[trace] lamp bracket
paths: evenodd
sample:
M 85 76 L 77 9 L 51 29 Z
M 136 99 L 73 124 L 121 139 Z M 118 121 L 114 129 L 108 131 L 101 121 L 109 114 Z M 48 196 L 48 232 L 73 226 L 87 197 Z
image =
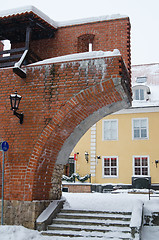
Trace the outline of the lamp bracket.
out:
M 23 122 L 23 120 L 24 116 L 23 113 L 19 113 L 14 110 L 13 109 L 13 114 L 20 119 L 20 124 L 24 123 Z

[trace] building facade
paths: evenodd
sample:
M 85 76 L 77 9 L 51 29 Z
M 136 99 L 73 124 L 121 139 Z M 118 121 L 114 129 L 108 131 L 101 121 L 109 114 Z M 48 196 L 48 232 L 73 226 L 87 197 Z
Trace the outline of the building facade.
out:
M 158 126 L 159 116 L 159 64 L 150 64 L 144 65 L 132 66 L 132 84 L 133 98 L 132 107 L 117 112 L 104 118 L 95 124 L 81 139 L 72 152 L 70 161 L 74 162 L 74 171 L 81 176 L 85 176 L 87 174 L 91 174 L 91 183 L 96 185 L 101 184 L 103 189 L 110 185 L 119 185 L 125 187 L 146 187 L 151 183 L 152 187 L 156 186 L 159 181 L 159 155 L 158 140 L 159 130 Z M 73 161 L 73 156 L 78 153 L 77 158 Z M 66 171 L 69 173 L 68 166 Z

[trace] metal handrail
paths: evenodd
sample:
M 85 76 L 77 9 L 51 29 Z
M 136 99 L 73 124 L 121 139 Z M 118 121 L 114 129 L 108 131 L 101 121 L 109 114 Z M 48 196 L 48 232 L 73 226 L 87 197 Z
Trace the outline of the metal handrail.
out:
M 151 194 L 151 190 L 153 189 L 149 188 L 149 201 L 150 199 L 150 198 L 155 197 L 159 197 L 159 195 L 157 196 L 152 196 Z M 157 184 L 159 185 L 159 183 L 154 183 Z M 151 185 L 152 185 L 152 184 L 151 183 Z

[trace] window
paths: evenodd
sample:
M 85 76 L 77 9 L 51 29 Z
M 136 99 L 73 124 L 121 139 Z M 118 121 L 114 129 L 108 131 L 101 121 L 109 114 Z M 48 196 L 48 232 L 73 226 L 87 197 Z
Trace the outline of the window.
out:
M 137 176 L 148 176 L 149 174 L 149 160 L 148 156 L 134 156 L 133 159 L 133 163 L 134 175 Z
M 103 157 L 103 177 L 117 177 L 118 175 L 118 158 L 116 157 Z
M 150 93 L 150 88 L 147 86 L 139 85 L 137 85 L 133 87 L 133 100 L 141 101 L 145 100 L 147 101 L 149 100 L 149 96 L 148 96 Z
M 147 81 L 147 77 L 137 77 L 136 80 L 137 83 L 145 83 Z
M 118 120 L 116 119 L 112 119 L 114 120 L 103 120 L 103 140 L 118 140 Z
M 96 37 L 92 34 L 85 34 L 79 37 L 78 38 L 78 44 L 77 49 L 78 47 L 77 51 L 80 53 L 81 52 L 89 52 L 93 51 L 94 41 L 94 37 Z
M 136 89 L 134 92 L 134 100 L 144 100 L 145 99 L 144 96 L 144 89 Z
M 76 170 L 75 164 L 76 164 L 74 159 L 75 158 L 70 156 L 68 162 L 69 163 L 64 166 L 64 175 L 69 176 L 70 177 L 74 172 L 75 174 L 75 168 Z
M 140 119 L 133 119 L 133 139 L 147 139 L 148 137 L 148 119 L 146 118 L 142 118 Z

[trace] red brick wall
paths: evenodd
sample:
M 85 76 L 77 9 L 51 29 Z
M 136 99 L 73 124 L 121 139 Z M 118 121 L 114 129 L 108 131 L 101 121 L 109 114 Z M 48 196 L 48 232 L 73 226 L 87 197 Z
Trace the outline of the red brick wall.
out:
M 120 102 L 124 101 L 127 105 L 131 94 L 130 85 L 130 80 L 123 62 L 124 61 L 130 71 L 130 27 L 129 18 L 112 20 L 57 28 L 54 38 L 37 41 L 31 43 L 31 48 L 43 59 L 74 53 L 87 50 L 85 43 L 89 41 L 89 35 L 93 44 L 93 50 L 97 51 L 101 50 L 106 51 L 115 49 L 119 49 L 123 57 L 123 61 L 120 56 L 96 59 L 96 64 L 99 61 L 104 61 L 104 68 L 97 67 L 94 60 L 88 60 L 37 66 L 26 66 L 27 75 L 26 79 L 22 79 L 13 73 L 13 69 L 0 69 L 1 89 L 0 93 L 1 105 L 0 111 L 1 117 L 0 132 L 1 138 L 9 143 L 9 147 L 8 156 L 5 162 L 5 199 L 12 200 L 21 200 L 48 199 L 51 186 L 51 179 L 55 162 L 57 161 L 62 148 L 77 127 L 84 121 L 100 109 L 119 103 L 117 109 L 123 106 Z M 19 124 L 19 120 L 14 116 L 10 110 L 10 102 L 9 97 L 16 89 L 22 97 L 19 112 L 24 111 L 24 121 L 22 125 Z M 87 69 L 81 66 L 85 62 Z M 91 127 L 90 120 L 86 127 Z M 77 137 L 72 142 L 77 143 Z M 83 40 L 85 41 L 81 47 L 80 45 Z M 126 79 L 128 83 L 125 85 Z M 85 127 L 84 131 L 88 130 Z
M 79 37 L 86 34 L 89 35 L 94 36 L 93 41 L 93 51 L 100 51 L 98 50 L 107 51 L 111 51 L 115 49 L 119 49 L 129 71 L 131 63 L 130 48 L 130 25 L 129 18 L 124 18 L 122 19 L 114 19 L 106 21 L 77 25 L 62 27 L 58 28 L 55 34 L 54 38 L 46 40 L 46 39 L 34 42 L 31 43 L 31 48 L 43 59 L 60 56 L 70 54 L 76 53 L 80 51 L 79 47 L 78 42 Z
M 62 185 L 64 188 L 68 188 L 68 192 L 77 193 L 91 193 L 91 184 L 64 184 Z
M 3 44 L 0 40 L 0 51 L 4 51 L 3 50 L 4 45 Z
M 102 59 L 96 59 L 96 62 L 91 60 L 84 60 L 88 65 L 87 69 L 80 67 L 81 61 L 69 62 L 64 64 L 60 63 L 46 65 L 27 67 L 27 79 L 22 79 L 13 73 L 12 69 L 0 69 L 1 89 L 0 95 L 1 101 L 1 106 L 0 110 L 1 118 L 0 130 L 1 138 L 9 143 L 8 157 L 5 162 L 5 199 L 11 200 L 26 200 L 30 201 L 34 199 L 48 199 L 51 186 L 51 179 L 56 159 L 64 143 L 73 132 L 76 127 L 83 121 L 95 112 L 105 106 L 122 101 L 124 98 L 128 101 L 127 96 L 120 84 L 122 80 L 121 74 L 124 74 L 123 80 L 128 80 L 130 85 L 129 77 L 123 72 L 122 58 L 119 56 L 113 57 L 103 58 L 106 67 L 103 71 L 95 66 Z M 19 124 L 19 119 L 14 116 L 10 110 L 10 102 L 9 97 L 16 89 L 22 97 L 19 112 L 24 111 L 24 120 L 23 125 Z M 114 78 L 120 80 L 116 87 L 113 81 Z

